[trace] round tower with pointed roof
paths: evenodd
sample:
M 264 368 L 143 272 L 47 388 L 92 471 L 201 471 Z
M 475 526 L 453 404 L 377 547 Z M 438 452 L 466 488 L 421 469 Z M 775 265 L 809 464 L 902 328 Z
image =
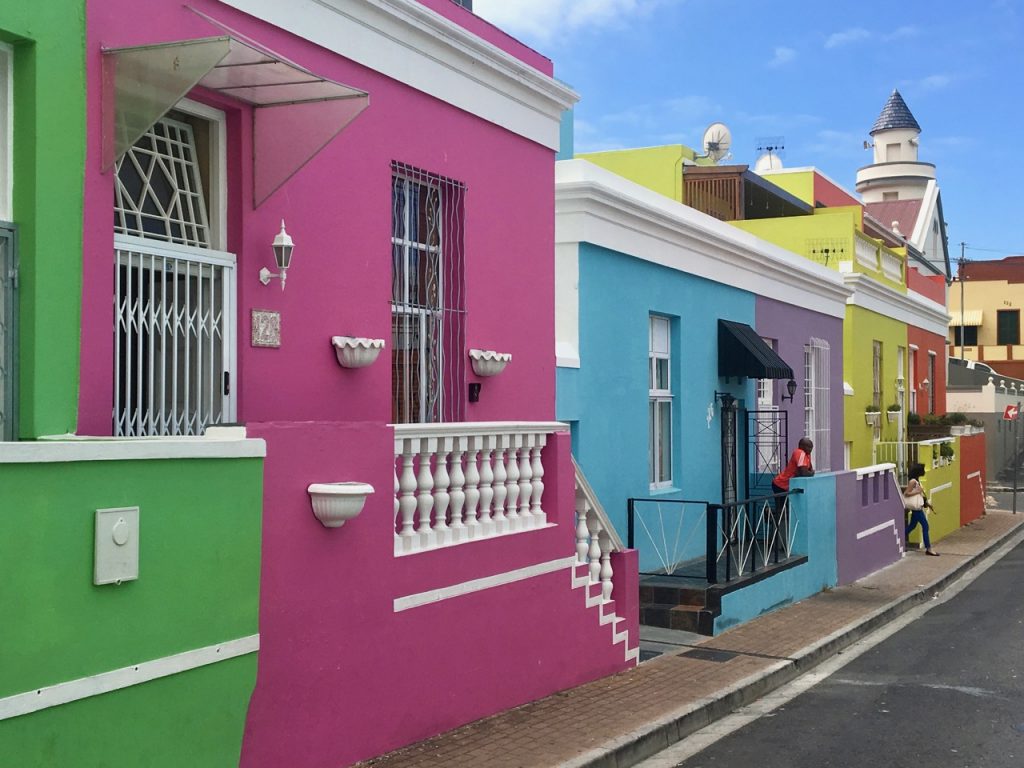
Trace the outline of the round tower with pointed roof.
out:
M 873 141 L 874 154 L 873 163 L 858 170 L 856 180 L 856 189 L 867 203 L 921 198 L 929 180 L 935 180 L 935 165 L 918 161 L 919 139 L 921 128 L 898 91 L 894 89 L 888 99 L 870 131 Z

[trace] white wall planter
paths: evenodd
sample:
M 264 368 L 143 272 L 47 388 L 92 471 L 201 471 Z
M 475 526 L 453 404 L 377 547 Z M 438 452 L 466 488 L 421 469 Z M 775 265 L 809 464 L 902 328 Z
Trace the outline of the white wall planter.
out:
M 473 370 L 477 376 L 484 377 L 493 376 L 502 372 L 507 364 L 511 361 L 512 357 L 511 353 L 502 353 L 491 350 L 470 349 L 469 353 L 472 363 Z
M 367 366 L 374 362 L 385 345 L 384 339 L 375 339 L 358 337 L 334 336 L 332 341 L 339 364 L 347 368 L 359 368 Z
M 867 425 L 873 427 L 880 427 L 881 413 L 879 412 L 865 412 L 865 420 Z
M 367 495 L 374 493 L 374 488 L 369 484 L 357 482 L 339 482 L 337 483 L 318 483 L 309 485 L 307 490 L 311 498 L 313 513 L 324 526 L 330 528 L 339 528 L 362 512 Z
M 898 410 L 886 410 L 888 423 L 892 423 L 897 421 L 902 411 Z

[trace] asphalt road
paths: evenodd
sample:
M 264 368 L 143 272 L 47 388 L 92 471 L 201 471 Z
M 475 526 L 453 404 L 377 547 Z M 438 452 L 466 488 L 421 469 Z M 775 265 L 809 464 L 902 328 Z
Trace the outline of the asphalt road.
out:
M 1024 546 L 1019 545 L 957 595 L 928 612 L 786 704 L 723 738 L 677 766 L 681 768 L 825 768 L 879 768 L 917 766 L 937 768 L 1021 768 L 1024 764 Z

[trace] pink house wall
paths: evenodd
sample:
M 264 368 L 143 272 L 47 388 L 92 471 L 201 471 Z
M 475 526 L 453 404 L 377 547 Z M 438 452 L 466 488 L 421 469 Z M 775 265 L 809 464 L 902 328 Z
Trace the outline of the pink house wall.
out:
M 466 347 L 512 352 L 513 361 L 502 375 L 485 381 L 479 402 L 466 407 L 467 420 L 548 420 L 554 415 L 553 290 L 553 152 L 239 12 L 207 0 L 196 0 L 192 6 L 308 69 L 370 93 L 370 107 L 257 210 L 252 208 L 251 117 L 247 107 L 196 92 L 191 97 L 228 111 L 228 250 L 238 258 L 238 421 L 390 421 L 390 370 L 386 353 L 374 366 L 356 371 L 339 368 L 330 343 L 336 334 L 390 339 L 390 161 L 397 160 L 466 183 L 465 223 Z M 111 211 L 114 175 L 100 172 L 101 47 L 119 47 L 211 36 L 222 32 L 180 4 L 161 0 L 109 0 L 88 5 L 89 130 L 85 184 L 81 386 L 78 431 L 82 434 L 110 434 L 113 381 L 113 268 Z M 297 244 L 285 291 L 258 283 L 259 269 L 273 264 L 270 245 L 283 217 Z M 255 308 L 281 312 L 282 346 L 276 350 L 250 347 L 250 310 Z
M 251 118 L 248 108 L 200 91 L 189 96 L 227 112 L 228 176 L 227 248 L 238 258 L 238 419 L 266 443 L 258 680 L 250 704 L 242 756 L 244 766 L 340 766 L 361 760 L 484 716 L 626 668 L 624 644 L 612 644 L 612 624 L 600 624 L 597 607 L 586 608 L 586 588 L 572 589 L 572 567 L 397 613 L 394 599 L 575 556 L 574 489 L 568 434 L 553 436 L 543 454 L 547 528 L 397 558 L 393 556 L 394 513 L 389 354 L 364 370 L 341 369 L 329 341 L 336 334 L 390 339 L 391 160 L 397 160 L 465 183 L 466 345 L 514 354 L 502 375 L 484 380 L 480 403 L 466 404 L 466 420 L 552 420 L 554 412 L 553 152 L 211 0 L 193 0 L 193 7 L 310 70 L 371 93 L 369 108 L 255 212 L 252 207 Z M 107 0 L 88 4 L 88 151 L 85 188 L 80 434 L 110 434 L 113 381 L 112 174 L 100 172 L 100 49 L 213 36 L 221 31 L 173 0 Z M 376 488 L 359 517 L 339 529 L 326 529 L 313 517 L 306 489 L 311 482 L 366 481 Z M 297 244 L 285 291 L 258 283 L 259 268 L 273 265 L 269 246 L 283 217 Z M 546 72 L 546 61 L 443 0 L 423 1 Z M 636 646 L 636 553 L 615 556 L 629 641 Z M 281 312 L 282 346 L 278 349 L 251 348 L 249 316 L 253 307 Z

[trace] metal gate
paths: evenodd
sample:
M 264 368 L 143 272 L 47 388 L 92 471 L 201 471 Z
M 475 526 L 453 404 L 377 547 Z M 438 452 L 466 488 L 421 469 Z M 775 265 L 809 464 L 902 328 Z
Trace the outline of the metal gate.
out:
M 11 441 L 16 438 L 17 351 L 17 303 L 18 269 L 16 231 L 13 225 L 0 222 L 0 440 Z
M 771 494 L 771 482 L 784 466 L 787 459 L 788 433 L 788 413 L 784 410 L 772 408 L 768 409 L 747 411 L 745 423 L 745 435 L 744 439 L 748 460 L 745 476 L 746 486 L 745 499 Z

